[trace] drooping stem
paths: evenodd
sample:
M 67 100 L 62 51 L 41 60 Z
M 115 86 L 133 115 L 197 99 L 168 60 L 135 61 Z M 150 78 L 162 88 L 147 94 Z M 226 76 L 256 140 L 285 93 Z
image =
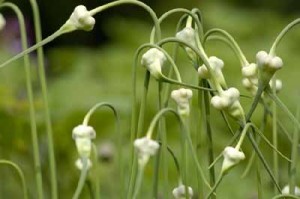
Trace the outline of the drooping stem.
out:
M 50 115 L 50 111 L 48 99 L 47 85 L 46 80 L 45 73 L 44 56 L 43 47 L 38 47 L 37 51 L 38 73 L 41 86 L 42 94 L 42 98 L 45 110 L 44 109 L 44 114 L 46 125 L 46 131 L 48 143 L 48 155 L 50 167 L 50 171 L 51 191 L 51 195 L 53 199 L 57 199 L 58 197 L 57 185 L 56 168 L 55 158 L 54 147 L 53 139 L 52 124 Z M 34 23 L 34 27 L 36 40 L 36 44 L 42 41 L 42 37 L 40 17 L 38 6 L 36 0 L 30 0 L 31 7 L 32 7 Z
M 21 181 L 21 183 L 23 191 L 23 197 L 24 199 L 28 199 L 28 191 L 27 191 L 28 189 L 27 184 L 25 180 L 24 174 L 22 170 L 18 165 L 13 162 L 7 160 L 1 159 L 0 160 L 0 166 L 1 164 L 3 165 L 7 165 L 12 167 L 17 172 L 19 177 L 20 177 Z
M 269 54 L 274 56 L 275 54 L 276 49 L 279 44 L 285 35 L 295 26 L 300 23 L 300 18 L 297 19 L 288 24 L 280 33 L 275 40 L 269 52 Z

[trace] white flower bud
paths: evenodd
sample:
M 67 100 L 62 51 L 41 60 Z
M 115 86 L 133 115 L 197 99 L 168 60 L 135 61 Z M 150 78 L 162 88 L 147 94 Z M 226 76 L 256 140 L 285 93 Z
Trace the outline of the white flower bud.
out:
M 93 127 L 85 125 L 79 125 L 75 127 L 72 132 L 72 137 L 75 141 L 77 138 L 81 138 L 94 139 L 96 137 L 96 133 Z
M 1 13 L 0 16 L 0 30 L 3 30 L 6 24 L 6 21 L 3 15 Z
M 275 56 L 275 57 L 268 54 L 264 51 L 259 51 L 256 56 L 258 68 L 259 67 L 263 68 L 263 70 L 268 71 L 270 71 L 274 73 L 275 71 L 280 69 L 283 65 L 282 59 L 279 57 Z
M 75 142 L 79 156 L 82 157 L 90 157 L 92 146 L 92 144 L 91 139 L 87 138 L 77 138 L 76 137 Z
M 226 106 L 226 101 L 223 101 L 225 100 L 221 97 L 217 95 L 216 95 L 211 98 L 211 102 L 212 106 L 218 110 L 223 110 Z
M 141 64 L 146 67 L 149 72 L 156 78 L 158 79 L 161 77 L 162 73 L 162 67 L 165 61 L 167 60 L 165 54 L 158 49 L 156 48 L 150 48 L 142 57 Z
M 200 78 L 205 79 L 209 79 L 211 77 L 205 65 L 203 65 L 199 67 L 198 70 L 198 74 Z
M 181 115 L 189 115 L 190 111 L 190 108 L 189 101 L 192 97 L 193 93 L 192 94 L 192 90 L 183 88 L 181 88 L 177 90 L 173 90 L 171 93 L 171 98 L 177 103 L 178 109 L 178 113 Z
M 224 67 L 224 62 L 220 59 L 214 56 L 212 56 L 208 58 L 208 61 L 210 65 L 212 71 L 210 72 L 214 73 L 216 79 L 222 86 L 226 87 L 226 83 L 222 72 L 222 68 Z M 198 68 L 198 73 L 200 78 L 207 79 L 209 79 L 211 76 L 206 66 L 204 64 Z
M 223 152 L 224 159 L 223 162 L 221 171 L 222 173 L 226 172 L 241 161 L 241 160 L 245 159 L 245 156 L 243 152 L 237 150 L 236 148 L 232 147 L 226 147 Z
M 257 65 L 253 63 L 252 63 L 248 65 L 243 67 L 242 69 L 242 73 L 243 77 L 252 77 L 256 75 L 257 73 Z
M 185 28 L 176 34 L 176 38 L 180 39 L 194 47 L 197 47 L 196 40 L 196 35 L 195 30 L 191 27 L 185 27 Z M 188 47 L 184 47 L 187 53 L 187 54 L 192 61 L 195 61 L 197 59 L 197 55 L 196 54 L 192 49 Z
M 159 148 L 159 144 L 155 141 L 147 137 L 141 137 L 143 138 L 136 139 L 134 142 L 134 146 L 137 152 L 138 156 L 138 160 L 139 164 L 143 166 L 144 165 L 147 163 L 150 157 L 150 156 L 154 156 L 157 152 Z
M 240 93 L 239 93 L 238 89 L 232 87 L 227 90 L 223 91 L 219 96 L 217 95 L 213 97 L 212 96 L 211 102 L 212 106 L 219 110 L 226 109 L 233 105 L 233 103 L 239 100 Z
M 275 88 L 276 92 L 279 92 L 282 88 L 283 85 L 281 80 L 277 79 L 275 81 Z M 273 90 L 273 84 L 272 79 L 269 83 L 270 86 Z
M 83 168 L 83 162 L 81 158 L 80 158 L 76 160 L 75 165 L 79 170 L 82 170 Z M 90 159 L 87 159 L 87 169 L 90 169 L 92 167 L 92 163 Z
M 185 199 L 186 197 L 186 193 L 185 186 L 183 185 L 179 185 L 179 186 L 173 189 L 172 193 L 175 199 Z M 188 187 L 188 191 L 189 197 L 191 199 L 193 195 L 193 189 L 190 187 Z
M 254 86 L 251 81 L 247 78 L 243 78 L 242 80 L 242 84 L 245 88 L 249 89 Z
M 84 125 L 78 125 L 73 129 L 72 136 L 75 141 L 76 146 L 80 157 L 89 157 L 91 152 L 92 144 L 91 139 L 93 139 L 96 137 L 96 133 L 93 127 Z
M 288 185 L 284 186 L 284 187 L 281 192 L 283 193 L 281 194 L 290 194 L 290 190 L 289 185 Z M 300 196 L 300 188 L 297 186 L 295 186 L 295 191 L 294 189 L 295 196 Z
M 95 24 L 95 20 L 91 15 L 89 11 L 87 10 L 85 6 L 81 5 L 77 6 L 76 6 L 73 12 L 68 20 L 67 19 L 66 25 L 68 25 L 76 29 L 78 29 L 88 31 L 92 30 Z
M 180 31 L 176 34 L 176 38 L 177 38 L 184 41 L 185 42 L 191 45 L 192 46 L 196 47 L 195 32 L 195 30 L 191 27 L 186 27 Z

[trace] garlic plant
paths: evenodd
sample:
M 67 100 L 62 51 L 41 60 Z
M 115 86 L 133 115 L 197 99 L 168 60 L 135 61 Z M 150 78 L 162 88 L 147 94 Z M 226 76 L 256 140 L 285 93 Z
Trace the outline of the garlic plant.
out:
M 276 53 L 276 48 L 287 32 L 300 23 L 298 18 L 285 27 L 275 40 L 269 52 L 265 51 L 259 51 L 255 58 L 249 57 L 250 63 L 234 38 L 223 29 L 214 29 L 206 30 L 203 25 L 203 19 L 199 9 L 188 10 L 181 8 L 171 10 L 158 17 L 150 7 L 140 1 L 132 0 L 117 0 L 89 10 L 83 5 L 76 6 L 69 18 L 51 35 L 43 40 L 39 37 L 40 33 L 39 16 L 35 1 L 31 0 L 36 26 L 37 43 L 28 48 L 24 44 L 24 51 L 0 64 L 0 68 L 10 66 L 8 65 L 23 56 L 26 73 L 27 89 L 30 106 L 31 134 L 33 145 L 37 198 L 44 198 L 45 193 L 42 177 L 40 154 L 33 98 L 32 82 L 30 74 L 28 54 L 39 49 L 39 76 L 41 84 L 45 114 L 43 118 L 47 128 L 47 133 L 50 170 L 51 192 L 51 198 L 58 198 L 56 166 L 54 150 L 51 115 L 48 103 L 47 88 L 41 47 L 64 34 L 69 34 L 77 30 L 92 31 L 96 25 L 95 15 L 113 7 L 125 4 L 131 4 L 143 8 L 151 17 L 153 21 L 153 29 L 149 37 L 149 41 L 144 44 L 136 51 L 133 67 L 131 124 L 130 122 L 130 133 L 126 134 L 128 129 L 117 129 L 118 135 L 118 165 L 121 172 L 114 182 L 120 182 L 116 189 L 120 191 L 119 198 L 142 198 L 141 193 L 148 185 L 143 185 L 145 172 L 153 177 L 152 190 L 148 197 L 157 198 L 161 193 L 164 198 L 188 199 L 197 196 L 201 198 L 223 198 L 218 193 L 218 187 L 222 185 L 222 179 L 229 176 L 229 172 L 237 172 L 239 168 L 243 168 L 243 161 L 248 161 L 249 168 L 255 161 L 248 156 L 249 150 L 257 155 L 256 164 L 262 166 L 275 188 L 273 192 L 274 197 L 280 197 L 289 196 L 295 198 L 299 196 L 296 178 L 297 159 L 300 122 L 287 108 L 277 95 L 282 88 L 283 82 L 275 76 L 283 66 L 283 60 Z M 100 190 L 98 162 L 96 146 L 96 130 L 88 124 L 91 116 L 99 107 L 107 106 L 112 109 L 115 117 L 116 123 L 119 124 L 119 117 L 115 108 L 109 103 L 100 103 L 91 108 L 85 117 L 82 123 L 74 128 L 72 133 L 78 156 L 75 161 L 75 165 L 80 171 L 78 185 L 73 195 L 74 199 L 79 198 L 86 181 L 93 186 L 92 192 L 96 199 L 100 198 Z M 209 40 L 219 40 L 229 45 L 241 63 L 236 65 L 241 70 L 240 74 L 241 84 L 245 89 L 238 89 L 240 85 L 231 85 L 227 82 L 226 67 L 229 65 L 213 52 L 208 53 L 205 43 Z M 293 123 L 296 129 L 292 139 L 288 136 L 292 147 L 290 160 L 278 150 L 277 127 L 277 108 L 283 109 Z M 232 140 L 221 150 L 215 146 L 218 141 L 213 139 L 219 133 L 213 127 L 216 122 L 211 116 L 211 108 L 215 110 L 232 134 Z M 175 13 L 183 14 L 172 37 L 162 38 L 161 23 Z M 180 49 L 188 58 L 184 67 L 192 67 L 191 77 L 195 77 L 199 81 L 186 80 L 181 77 L 181 65 L 178 69 L 177 53 Z M 286 183 L 279 176 L 277 155 L 283 157 L 290 165 L 290 173 L 288 185 L 282 189 L 281 185 Z M 263 151 L 258 147 L 262 138 L 273 150 L 273 168 L 270 167 Z M 264 121 L 260 124 L 255 124 L 252 116 L 259 103 L 264 107 Z M 178 172 L 179 183 L 171 181 L 169 169 L 169 156 L 173 158 Z M 167 139 L 168 129 L 175 124 L 180 127 L 179 134 L 174 143 Z M 267 118 L 272 118 L 273 138 L 271 143 L 264 134 L 266 130 Z M 147 101 L 151 93 L 157 100 L 156 113 L 150 113 Z M 145 75 L 141 99 L 139 97 L 137 76 L 141 70 Z M 14 167 L 23 181 L 23 175 L 18 166 L 12 162 L 5 160 L 0 160 L 0 164 L 5 164 Z M 0 7 L 10 7 L 15 9 L 20 21 L 25 21 L 15 5 L 1 2 Z M 148 92 L 151 80 L 158 87 L 157 93 Z M 176 121 L 170 125 L 166 118 L 168 112 L 175 117 Z M 262 195 L 263 184 L 257 179 L 258 187 L 257 191 L 258 197 Z M 164 46 L 171 43 L 175 44 L 172 55 Z M 247 110 L 242 97 L 246 97 L 251 103 L 251 108 Z M 0 13 L 0 30 L 5 28 L 5 20 Z M 208 140 L 207 146 L 200 146 L 200 140 L 202 136 Z M 22 183 L 24 190 L 24 198 L 28 197 L 26 183 Z M 244 143 L 246 138 L 253 148 L 249 148 Z M 261 169 L 256 169 L 257 176 L 261 175 Z M 123 143 L 122 137 L 131 137 Z M 24 38 L 27 33 L 23 29 L 22 34 Z M 149 128 L 144 136 L 146 124 Z M 153 118 L 149 124 L 146 118 Z M 129 161 L 123 161 L 123 154 Z M 222 164 L 218 164 L 219 159 L 223 159 Z M 203 160 L 209 156 L 208 163 Z M 168 103 L 171 98 L 174 103 Z M 155 161 L 154 167 L 150 162 Z M 220 155 L 216 156 L 217 151 Z M 100 179 L 104 181 L 109 179 Z

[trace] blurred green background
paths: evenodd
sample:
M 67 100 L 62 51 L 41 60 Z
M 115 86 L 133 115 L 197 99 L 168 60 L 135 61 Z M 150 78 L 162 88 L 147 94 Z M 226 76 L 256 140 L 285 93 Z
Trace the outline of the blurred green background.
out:
M 121 116 L 124 157 L 128 158 L 129 138 L 131 101 L 131 67 L 135 50 L 144 43 L 148 42 L 152 23 L 150 18 L 144 10 L 135 6 L 124 5 L 97 15 L 95 31 L 89 32 L 78 31 L 61 37 L 45 47 L 46 69 L 53 126 L 60 198 L 70 198 L 76 187 L 79 174 L 73 163 L 77 158 L 77 153 L 71 134 L 73 127 L 81 123 L 86 112 L 97 102 L 108 101 L 115 105 Z M 268 50 L 282 28 L 300 15 L 300 1 L 295 0 L 279 1 L 266 0 L 262 1 L 256 0 L 241 1 L 235 0 L 149 0 L 145 2 L 155 10 L 158 16 L 171 9 L 179 7 L 189 8 L 197 7 L 203 12 L 204 26 L 205 30 L 216 27 L 224 29 L 231 33 L 239 44 L 249 61 L 255 61 L 255 54 L 261 50 Z M 35 194 L 34 185 L 31 140 L 29 130 L 28 107 L 25 86 L 24 70 L 21 60 L 0 70 L 0 158 L 9 159 L 21 165 L 30 186 L 31 197 Z M 298 86 L 300 72 L 299 68 L 300 58 L 300 28 L 294 28 L 279 46 L 277 54 L 283 58 L 284 67 L 278 74 L 278 78 L 283 79 L 283 89 L 279 95 L 293 113 L 299 105 L 300 94 Z M 66 20 L 77 4 L 84 4 L 90 9 L 111 1 L 88 1 L 70 0 L 54 1 L 39 0 L 44 38 L 59 28 Z M 218 192 L 222 199 L 237 198 L 251 199 L 256 197 L 255 172 L 241 180 L 240 176 L 246 164 L 246 160 L 229 174 L 222 183 Z M 242 94 L 247 94 L 241 85 L 240 65 L 234 54 L 224 44 L 217 42 L 208 42 L 207 53 L 224 59 L 225 65 L 224 72 L 228 85 L 240 88 Z M 49 196 L 47 145 L 43 115 L 43 107 L 38 79 L 35 54 L 31 54 L 34 77 L 35 99 L 37 112 L 45 195 Z M 16 20 L 10 11 L 2 10 L 7 19 L 7 26 L 0 34 L 1 56 L 0 61 L 2 62 L 20 51 L 19 35 Z M 114 120 L 111 112 L 105 109 L 97 112 L 90 122 L 96 128 L 98 146 L 112 143 L 116 150 L 114 128 Z M 115 153 L 110 161 L 99 160 L 101 165 L 101 190 L 104 198 L 118 198 L 115 191 L 117 170 Z M 0 198 L 21 198 L 21 189 L 15 173 L 10 168 L 0 167 Z M 212 109 L 213 131 L 216 156 L 221 152 L 230 138 L 230 134 L 226 129 L 219 113 Z M 196 83 L 198 77 L 181 50 L 178 65 L 185 82 Z M 148 99 L 147 122 L 153 117 L 157 109 L 155 81 L 152 80 Z M 31 12 L 28 1 L 18 1 L 13 1 L 23 10 L 27 20 L 29 39 L 33 43 L 33 30 Z M 175 15 L 162 24 L 163 37 L 175 35 L 175 28 L 180 15 Z M 280 158 L 280 185 L 287 184 L 288 165 Z M 289 156 L 290 144 L 284 134 L 279 134 L 279 149 Z M 178 131 L 178 126 L 168 125 L 171 143 L 178 155 L 178 137 L 170 134 Z M 263 172 L 263 180 L 266 198 L 270 198 L 271 182 L 267 174 Z M 285 114 L 279 111 L 279 118 L 290 131 L 294 128 Z M 271 163 L 273 151 L 264 144 L 261 145 L 267 160 Z M 142 89 L 144 68 L 138 67 L 138 77 L 139 93 Z M 171 186 L 176 187 L 176 177 L 174 166 L 170 164 Z M 145 184 L 151 185 L 151 175 L 153 171 L 150 167 L 146 172 Z M 259 108 L 254 117 L 254 121 L 259 125 L 262 117 Z M 200 148 L 204 153 L 207 149 L 205 137 L 203 134 L 203 140 L 200 144 Z M 242 98 L 241 103 L 248 111 L 250 99 Z M 246 142 L 245 151 L 248 158 L 251 152 L 250 144 Z M 152 189 L 143 185 L 144 199 Z M 195 118 L 192 122 L 193 134 L 198 122 Z M 84 189 L 82 198 L 89 198 L 88 190 Z M 196 114 L 196 98 L 194 99 L 192 114 Z M 270 120 L 266 133 L 270 138 Z M 207 158 L 203 155 L 202 163 L 207 165 Z M 171 125 L 174 118 L 166 121 Z M 218 163 L 216 172 L 221 167 Z M 172 101 L 170 106 L 175 107 Z

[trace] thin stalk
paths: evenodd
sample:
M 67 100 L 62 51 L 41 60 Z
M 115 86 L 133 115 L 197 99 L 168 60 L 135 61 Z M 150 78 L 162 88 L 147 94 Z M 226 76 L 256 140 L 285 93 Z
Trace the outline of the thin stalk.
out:
M 229 33 L 224 30 L 216 28 L 215 28 L 206 32 L 204 36 L 204 44 L 208 37 L 214 34 L 220 34 L 227 39 L 231 43 L 234 48 L 234 51 L 237 56 L 239 59 L 242 65 L 242 66 L 246 66 L 250 64 L 249 63 L 244 55 L 244 54 L 235 40 Z
M 78 199 L 84 186 L 86 179 L 88 171 L 88 159 L 86 157 L 82 157 L 84 158 L 81 158 L 82 164 L 83 162 L 83 167 L 81 171 L 80 179 L 79 179 L 77 187 L 75 192 L 72 198 L 73 199 Z
M 143 178 L 144 170 L 144 166 L 139 166 L 138 169 L 137 180 L 136 184 L 137 184 L 135 189 L 134 192 L 132 199 L 136 199 L 138 196 L 139 191 L 141 187 Z
M 277 126 L 277 109 L 276 104 L 273 100 L 272 102 L 272 110 L 273 114 L 272 121 L 272 141 L 275 148 L 278 148 L 278 143 Z M 273 167 L 275 179 L 278 181 L 279 179 L 279 172 L 278 168 L 279 164 L 278 160 L 278 156 L 276 152 L 277 151 L 273 151 Z M 276 80 L 275 75 L 274 75 L 271 81 L 273 89 L 272 88 L 273 95 L 276 95 Z M 276 188 L 274 185 L 274 192 L 275 196 L 277 193 Z
M 28 199 L 28 191 L 27 191 L 28 189 L 27 184 L 25 180 L 24 174 L 22 170 L 17 164 L 13 162 L 8 160 L 0 159 L 0 165 L 3 164 L 1 165 L 6 165 L 12 167 L 17 173 L 21 180 L 21 184 L 23 192 L 23 197 L 24 199 Z
M 143 8 L 149 13 L 153 20 L 155 28 L 156 35 L 155 35 L 157 40 L 159 41 L 161 37 L 161 31 L 157 16 L 156 15 L 154 11 L 147 5 L 139 1 L 133 0 L 118 0 L 98 7 L 94 9 L 89 11 L 92 16 L 96 14 L 112 7 L 113 7 L 124 4 L 133 4 L 139 6 Z M 154 43 L 154 40 L 151 39 L 151 43 Z
M 299 129 L 295 124 L 295 128 L 293 134 L 292 150 L 291 155 L 291 162 L 289 174 L 289 186 L 290 194 L 295 194 L 296 181 L 297 171 L 298 153 L 299 134 Z M 300 109 L 298 105 L 297 110 L 296 117 L 298 120 L 300 113 Z
M 270 97 L 277 105 L 277 106 L 283 110 L 294 123 L 297 127 L 298 128 L 300 129 L 300 124 L 299 122 L 295 117 L 289 110 L 283 102 L 279 99 L 277 95 L 273 95 L 273 94 L 269 89 L 267 90 L 266 91 L 266 92 Z
M 215 184 L 212 188 L 208 195 L 207 194 L 206 199 L 207 199 L 211 198 L 209 197 L 215 194 L 214 193 L 217 188 L 221 182 L 223 178 L 224 174 L 222 173 L 221 173 Z
M 30 68 L 30 63 L 29 56 L 27 55 L 25 56 L 24 57 L 24 63 L 26 82 L 26 86 L 29 104 L 29 111 L 31 134 L 33 151 L 34 165 L 35 177 L 38 197 L 43 198 L 43 185 L 42 176 L 41 165 L 39 149 L 38 137 L 36 119 L 35 115 L 35 111 L 33 95 L 32 80 Z M 20 9 L 15 5 L 11 3 L 3 3 L 0 7 L 7 7 L 13 10 L 16 14 L 19 22 L 19 26 L 21 35 L 21 40 L 22 48 L 23 50 L 27 49 L 28 45 L 27 44 L 27 37 L 26 28 L 25 24 L 24 17 Z
M 165 190 L 163 193 L 165 199 L 169 198 L 168 195 L 169 186 L 168 179 L 168 170 L 167 151 L 167 142 L 166 129 L 166 125 L 164 117 L 159 123 L 159 132 L 162 142 L 162 151 L 161 149 L 162 155 L 162 160 L 163 178 L 163 190 Z M 163 107 L 162 94 L 162 84 L 160 81 L 158 84 L 158 96 L 159 94 L 158 101 L 158 107 L 160 111 Z
M 200 100 L 202 101 L 201 108 L 202 106 L 202 124 L 204 125 L 204 129 L 206 133 L 207 137 L 208 145 L 208 153 L 209 165 L 213 163 L 214 159 L 213 144 L 212 132 L 211 128 L 210 115 L 210 104 L 209 97 L 207 92 L 203 92 L 202 97 L 204 99 Z M 209 169 L 210 177 L 210 184 L 212 187 L 215 183 L 216 178 L 215 175 L 215 170 L 214 166 Z M 202 85 L 207 86 L 207 82 L 204 80 Z M 216 197 L 217 196 L 212 196 L 212 199 L 215 199 Z
M 274 56 L 275 54 L 276 49 L 279 44 L 285 35 L 295 26 L 300 23 L 300 18 L 297 19 L 288 24 L 280 33 L 277 37 L 272 45 L 271 50 L 270 48 L 269 54 Z
M 93 163 L 93 170 L 92 172 L 94 173 L 92 177 L 93 179 L 91 183 L 95 184 L 94 185 L 94 191 L 90 193 L 95 193 L 93 194 L 95 199 L 100 199 L 100 182 L 98 174 L 99 174 L 99 162 L 97 156 L 98 158 L 97 153 L 97 149 L 94 143 L 93 145 L 92 145 L 93 153 L 93 157 L 92 155 L 93 159 L 92 161 Z
M 133 143 L 135 138 L 140 136 L 139 135 L 143 132 L 144 127 L 144 123 L 146 106 L 148 89 L 149 88 L 150 74 L 148 71 L 146 71 L 144 81 L 143 93 L 141 101 L 139 116 L 138 121 L 137 132 L 131 132 L 131 143 Z M 131 147 L 131 153 L 133 156 L 131 171 L 130 176 L 129 186 L 127 194 L 127 199 L 131 199 L 133 192 L 135 184 L 136 173 L 137 169 L 137 159 L 136 155 L 133 150 L 133 147 Z
M 291 199 L 299 199 L 300 197 L 294 195 L 288 194 L 281 194 L 279 195 L 278 195 L 272 198 L 273 199 L 282 199 L 280 198 L 286 199 L 290 198 Z
M 56 168 L 55 157 L 53 139 L 52 124 L 50 114 L 49 102 L 48 101 L 47 86 L 45 74 L 44 57 L 43 49 L 44 48 L 40 47 L 37 50 L 37 54 L 38 72 L 41 86 L 43 103 L 45 109 L 44 114 L 46 125 L 46 129 L 48 144 L 48 155 L 50 167 L 50 171 L 51 193 L 52 199 L 57 199 L 58 197 L 57 185 Z M 34 25 L 35 35 L 36 39 L 36 43 L 42 42 L 42 38 L 41 25 L 39 11 L 38 6 L 36 0 L 29 0 L 32 8 L 33 13 Z

